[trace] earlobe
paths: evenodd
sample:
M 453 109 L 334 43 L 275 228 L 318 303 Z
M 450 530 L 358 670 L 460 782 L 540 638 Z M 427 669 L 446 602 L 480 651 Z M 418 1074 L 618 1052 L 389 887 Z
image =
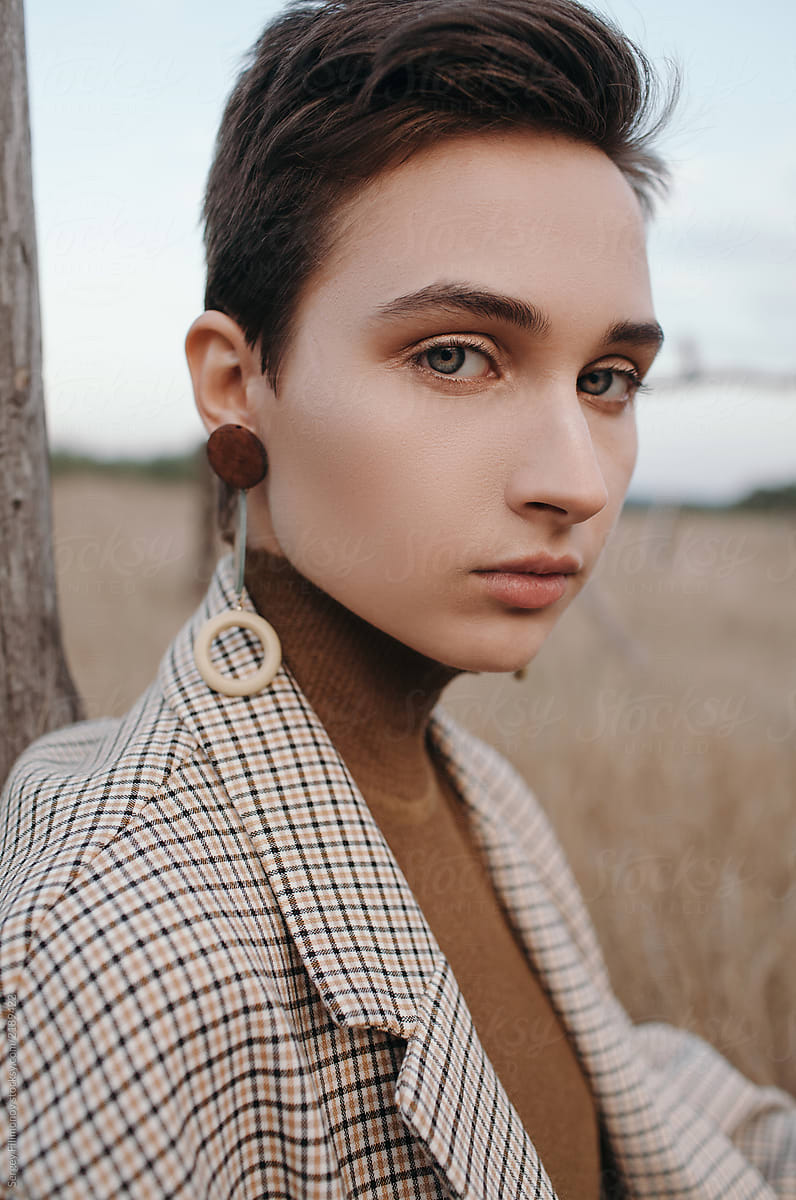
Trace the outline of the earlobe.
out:
M 256 416 L 251 410 L 250 390 L 247 385 L 253 373 L 258 373 L 258 364 L 241 328 L 228 315 L 212 310 L 202 313 L 192 324 L 185 338 L 185 350 L 197 409 L 204 425 L 209 432 L 224 424 L 240 424 L 251 428 Z

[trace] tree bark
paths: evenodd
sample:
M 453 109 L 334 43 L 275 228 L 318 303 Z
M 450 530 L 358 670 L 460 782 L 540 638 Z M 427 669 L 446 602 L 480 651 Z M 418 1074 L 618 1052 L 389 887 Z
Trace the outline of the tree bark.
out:
M 51 501 L 41 367 L 41 343 L 23 11 L 23 0 L 2 0 L 0 16 L 0 784 L 17 755 L 38 735 L 82 716 L 80 702 L 66 664 L 60 637 L 52 543 Z

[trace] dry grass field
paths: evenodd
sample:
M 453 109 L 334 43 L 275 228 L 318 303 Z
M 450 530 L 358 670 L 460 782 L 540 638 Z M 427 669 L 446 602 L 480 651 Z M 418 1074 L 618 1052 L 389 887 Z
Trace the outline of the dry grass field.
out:
M 594 580 L 561 622 L 521 683 L 509 675 L 464 676 L 449 686 L 443 702 L 462 722 L 503 751 L 523 773 L 552 817 L 595 920 L 617 993 L 635 1019 L 664 1019 L 701 1033 L 756 1082 L 779 1084 L 796 1094 L 796 805 L 796 659 L 794 629 L 796 590 L 796 522 L 785 516 L 694 514 L 660 509 L 623 515 Z M 150 681 L 165 646 L 200 598 L 204 583 L 199 561 L 201 512 L 193 486 L 67 475 L 54 482 L 56 560 L 67 655 L 90 715 L 122 713 Z

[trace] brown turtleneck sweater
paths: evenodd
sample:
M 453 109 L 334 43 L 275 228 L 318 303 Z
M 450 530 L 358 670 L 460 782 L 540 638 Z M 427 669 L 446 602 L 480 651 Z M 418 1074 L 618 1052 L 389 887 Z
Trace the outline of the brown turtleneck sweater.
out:
M 433 760 L 426 734 L 429 716 L 443 689 L 460 671 L 426 658 L 357 616 L 299 574 L 287 560 L 264 550 L 247 551 L 246 586 L 258 611 L 274 625 L 282 643 L 283 657 L 351 773 L 397 861 L 459 983 L 483 1047 L 539 1153 L 561 1200 L 596 1200 L 599 1193 L 600 1158 L 597 1120 L 592 1095 L 569 1041 L 500 906 L 483 861 L 470 834 L 461 803 L 441 763 Z

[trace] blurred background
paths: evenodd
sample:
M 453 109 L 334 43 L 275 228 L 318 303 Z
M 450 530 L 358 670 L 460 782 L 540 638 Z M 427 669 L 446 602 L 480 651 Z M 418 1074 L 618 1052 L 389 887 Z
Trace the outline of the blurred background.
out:
M 35 196 L 40 250 L 47 413 L 54 446 L 108 455 L 181 453 L 202 438 L 181 350 L 185 332 L 202 307 L 203 275 L 199 215 L 202 192 L 223 102 L 253 40 L 278 6 L 263 0 L 235 0 L 220 11 L 216 0 L 143 0 L 135 6 L 103 4 L 101 0 L 26 0 Z M 796 469 L 796 360 L 793 329 L 796 255 L 796 8 L 785 0 L 762 0 L 752 9 L 740 0 L 612 0 L 603 10 L 643 46 L 664 75 L 670 58 L 680 62 L 686 83 L 680 109 L 661 147 L 673 162 L 675 188 L 651 232 L 650 254 L 657 309 L 668 339 L 651 380 L 658 390 L 640 405 L 642 450 L 631 494 L 657 498 L 728 500 L 759 484 L 792 482 Z M 700 386 L 670 386 L 674 377 Z
M 752 1078 L 796 1089 L 796 923 L 794 779 L 796 775 L 796 663 L 793 622 L 796 593 L 796 196 L 796 7 L 782 0 L 740 5 L 740 0 L 614 0 L 602 7 L 665 71 L 668 57 L 681 63 L 685 84 L 680 109 L 661 147 L 674 164 L 674 187 L 650 234 L 650 255 L 657 312 L 668 339 L 638 404 L 641 450 L 628 505 L 596 576 L 520 683 L 509 676 L 464 677 L 445 691 L 446 707 L 516 763 L 551 814 L 591 908 L 619 996 L 636 1019 L 667 1019 L 701 1032 Z M 185 332 L 202 307 L 201 196 L 223 102 L 253 40 L 278 5 L 242 0 L 109 5 L 99 0 L 25 0 L 48 427 L 52 449 L 56 565 L 67 655 L 89 715 L 122 713 L 152 678 L 163 649 L 201 596 L 217 550 L 197 448 L 203 440 L 181 348 Z

